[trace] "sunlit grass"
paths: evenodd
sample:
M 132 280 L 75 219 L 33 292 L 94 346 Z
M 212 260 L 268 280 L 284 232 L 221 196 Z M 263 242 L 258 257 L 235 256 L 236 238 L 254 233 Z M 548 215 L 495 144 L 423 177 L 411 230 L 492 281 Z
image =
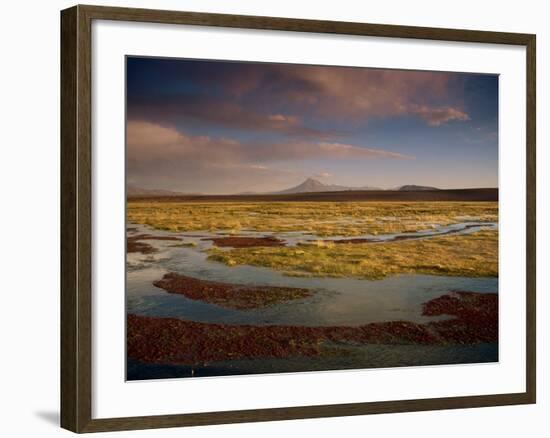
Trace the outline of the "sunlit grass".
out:
M 294 247 L 243 248 L 224 251 L 214 248 L 209 251 L 209 259 L 225 263 L 230 266 L 245 264 L 272 268 L 293 276 L 346 277 L 354 277 L 372 279 L 380 279 L 390 275 L 411 273 L 471 277 L 498 277 L 498 231 L 480 231 L 475 233 L 455 236 L 445 236 L 427 239 L 382 243 L 336 244 L 314 242 L 313 244 Z
M 313 233 L 319 236 L 355 236 L 365 234 L 376 234 L 418 231 L 462 221 L 468 218 L 483 221 L 498 221 L 498 202 L 377 202 L 367 201 L 362 202 L 241 202 L 237 203 L 217 202 L 129 202 L 127 213 L 129 222 L 151 226 L 157 229 L 180 232 L 185 231 L 221 231 L 237 234 L 246 230 L 283 232 L 294 231 L 303 231 Z

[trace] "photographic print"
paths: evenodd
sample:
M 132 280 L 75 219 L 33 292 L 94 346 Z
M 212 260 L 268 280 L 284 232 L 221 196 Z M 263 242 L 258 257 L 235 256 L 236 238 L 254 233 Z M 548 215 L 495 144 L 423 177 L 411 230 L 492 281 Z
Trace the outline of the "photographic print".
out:
M 141 57 L 126 57 L 126 292 L 127 380 L 134 380 L 478 363 L 498 362 L 498 75 L 353 67 Z

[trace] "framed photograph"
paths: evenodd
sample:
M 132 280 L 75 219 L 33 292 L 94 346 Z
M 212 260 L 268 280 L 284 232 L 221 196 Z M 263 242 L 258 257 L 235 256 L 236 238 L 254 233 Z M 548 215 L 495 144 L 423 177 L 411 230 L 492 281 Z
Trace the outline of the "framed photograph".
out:
M 61 12 L 61 235 L 61 423 L 76 433 L 535 403 L 535 35 L 481 31 L 86 6 L 76 6 Z

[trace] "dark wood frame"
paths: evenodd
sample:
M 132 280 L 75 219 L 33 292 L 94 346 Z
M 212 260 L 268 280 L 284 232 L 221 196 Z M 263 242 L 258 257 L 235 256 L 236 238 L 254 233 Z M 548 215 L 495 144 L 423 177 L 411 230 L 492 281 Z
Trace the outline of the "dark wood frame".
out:
M 536 403 L 536 372 L 535 207 L 535 178 L 536 35 L 524 34 L 372 24 L 170 11 L 87 6 L 80 5 L 61 11 L 61 426 L 75 432 L 88 432 L 279 420 L 477 407 Z M 517 45 L 526 46 L 527 158 L 527 286 L 527 317 L 526 321 L 527 345 L 526 391 L 522 393 L 375 402 L 283 408 L 119 418 L 92 419 L 92 394 L 91 243 L 91 26 L 92 20 L 113 20 L 307 32 Z

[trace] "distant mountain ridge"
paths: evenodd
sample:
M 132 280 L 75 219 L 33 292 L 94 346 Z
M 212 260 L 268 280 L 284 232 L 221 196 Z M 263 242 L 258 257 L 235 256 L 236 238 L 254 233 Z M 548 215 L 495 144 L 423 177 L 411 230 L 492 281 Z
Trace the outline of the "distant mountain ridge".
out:
M 331 184 L 326 184 L 314 178 L 308 178 L 299 185 L 284 190 L 266 193 L 262 194 L 269 195 L 278 195 L 308 193 L 335 192 L 366 191 L 432 191 L 441 189 L 429 186 L 413 185 L 404 185 L 397 188 L 387 190 L 372 186 L 362 186 L 356 187 Z M 128 198 L 168 197 L 172 197 L 196 195 L 201 195 L 198 193 L 186 193 L 161 189 L 148 189 L 129 184 L 126 188 L 126 193 Z M 238 193 L 238 195 L 257 195 L 262 193 L 249 191 Z
M 377 190 L 381 190 L 380 188 L 368 186 L 358 187 L 343 186 L 341 185 L 325 184 L 313 178 L 307 178 L 305 181 L 298 185 L 284 190 L 275 192 L 271 192 L 271 194 L 287 194 L 302 193 L 325 192 L 352 191 L 360 191 Z

